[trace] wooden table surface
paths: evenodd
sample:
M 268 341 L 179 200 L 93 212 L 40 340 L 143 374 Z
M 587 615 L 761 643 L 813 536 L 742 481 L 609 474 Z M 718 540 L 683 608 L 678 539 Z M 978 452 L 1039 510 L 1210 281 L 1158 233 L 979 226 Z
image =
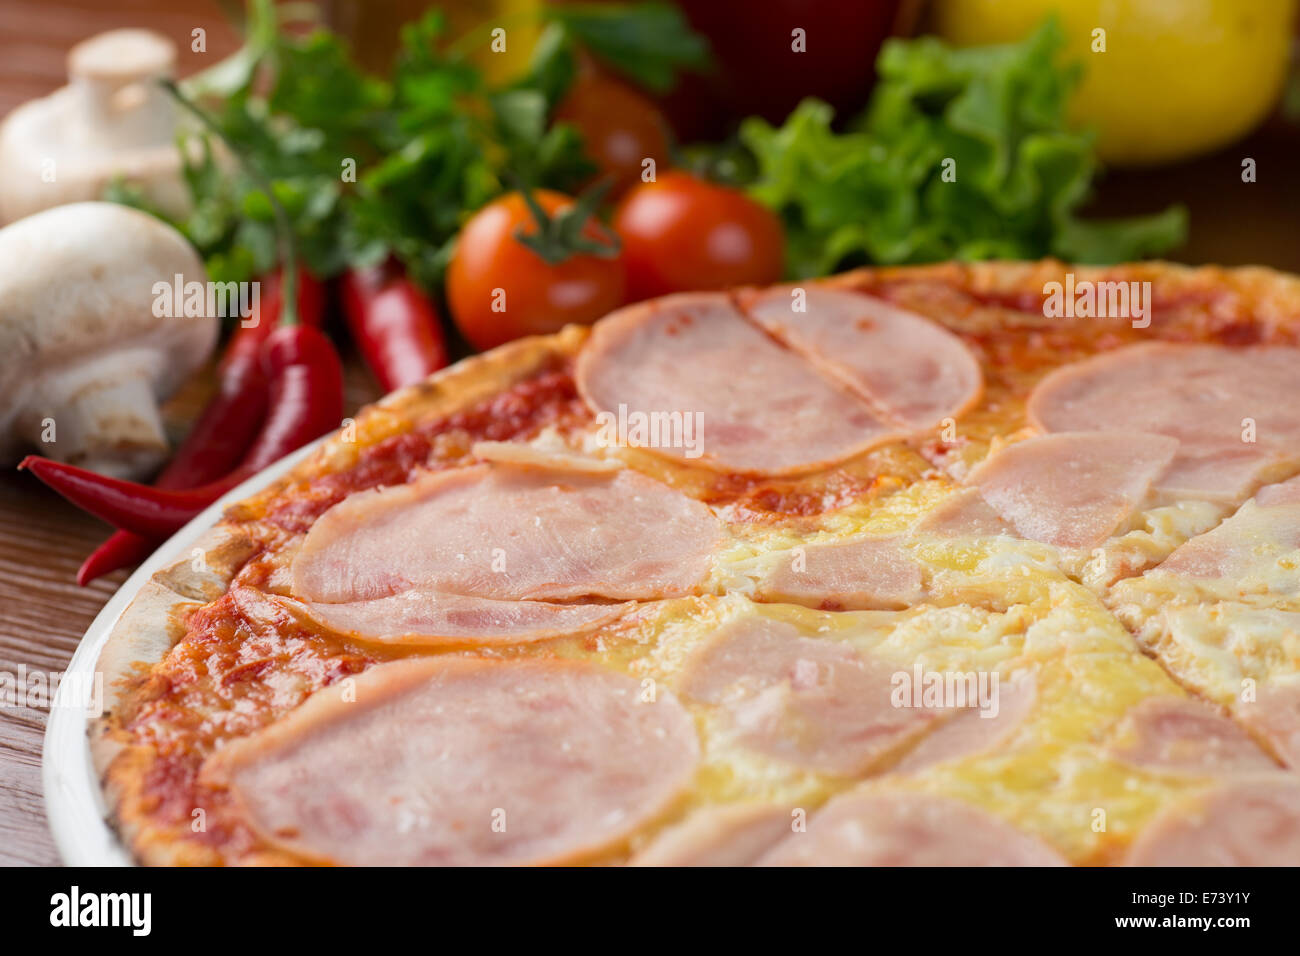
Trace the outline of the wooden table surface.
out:
M 1188 262 L 1255 263 L 1300 272 L 1300 177 L 1294 176 L 1295 130 L 1275 121 L 1250 139 L 1219 154 L 1170 169 L 1111 175 L 1102 185 L 1095 208 L 1110 214 L 1150 211 L 1178 199 L 1192 211 L 1192 241 L 1174 257 Z M 123 570 L 82 590 L 73 580 L 81 559 L 106 536 L 108 527 L 71 507 L 29 477 L 0 470 L 0 672 L 63 671 L 88 625 L 128 573 Z M 61 84 L 64 53 L 76 41 L 110 27 L 146 25 L 163 30 L 183 45 L 182 73 L 201 65 L 188 51 L 187 37 L 196 25 L 208 29 L 209 56 L 227 53 L 235 43 L 216 3 L 203 0 L 119 0 L 108 10 L 99 0 L 3 0 L 0 4 L 0 114 Z M 40 777 L 41 750 L 46 714 L 40 710 L 0 709 L 0 864 L 56 864 L 58 859 L 47 829 Z M 353 358 L 348 361 L 348 409 L 375 398 L 378 389 Z M 1257 183 L 1240 182 L 1241 159 L 1255 157 L 1260 172 Z M 202 387 L 196 386 L 172 408 L 180 416 L 201 401 Z

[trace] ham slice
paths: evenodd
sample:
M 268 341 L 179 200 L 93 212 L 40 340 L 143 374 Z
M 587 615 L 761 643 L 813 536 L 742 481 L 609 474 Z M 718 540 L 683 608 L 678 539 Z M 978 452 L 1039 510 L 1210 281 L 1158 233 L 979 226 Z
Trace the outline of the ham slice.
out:
M 932 710 L 894 706 L 891 700 L 893 665 L 860 654 L 846 643 L 803 637 L 795 626 L 754 614 L 732 619 L 686 662 L 681 678 L 681 693 L 688 699 L 720 708 L 732 733 L 742 745 L 799 769 L 853 777 L 865 774 L 930 726 L 937 716 Z
M 1236 513 L 1211 530 L 1190 539 L 1173 551 L 1154 571 L 1194 579 L 1224 582 L 1230 592 L 1220 596 L 1233 597 L 1238 588 L 1249 587 L 1277 595 L 1290 595 L 1300 591 L 1300 578 L 1291 559 L 1300 544 L 1300 485 L 1293 480 L 1282 485 L 1268 486 L 1260 490 L 1256 498 L 1243 504 Z
M 431 591 L 412 590 L 388 597 L 337 604 L 315 602 L 298 605 L 313 620 L 332 631 L 359 640 L 382 644 L 431 646 L 465 644 L 483 645 L 535 641 L 587 631 L 616 619 L 636 605 L 630 603 L 608 604 L 565 604 L 537 601 L 503 601 Z
M 271 843 L 314 861 L 358 865 L 511 865 L 567 862 L 608 849 L 665 810 L 692 781 L 700 753 L 693 720 L 670 693 L 659 691 L 654 702 L 642 702 L 639 681 L 594 665 L 560 660 L 491 660 L 443 656 L 381 664 L 356 677 L 352 702 L 336 686 L 322 689 L 296 710 L 257 735 L 229 745 L 209 759 L 202 772 L 205 781 L 230 787 L 249 825 Z
M 1106 748 L 1107 755 L 1116 761 L 1148 771 L 1189 775 L 1220 776 L 1275 771 L 1277 766 L 1243 729 L 1202 702 L 1190 698 L 1156 697 L 1144 700 L 1131 709 Z
M 790 603 L 831 610 L 904 609 L 920 601 L 924 593 L 921 566 L 902 546 L 898 538 L 860 538 L 852 540 L 809 545 L 781 560 L 759 584 L 756 594 L 757 600 Z
M 920 535 L 931 535 L 942 538 L 969 537 L 983 537 L 1014 534 L 1014 530 L 980 494 L 976 488 L 963 488 L 954 492 L 917 522 L 913 527 L 913 532 Z
M 653 452 L 720 470 L 779 474 L 811 470 L 844 460 L 897 436 L 897 431 L 863 401 L 819 375 L 817 371 L 745 321 L 724 293 L 702 293 L 658 299 L 621 310 L 598 322 L 576 363 L 576 382 L 585 400 L 599 413 L 648 420 L 653 415 L 699 416 L 702 434 L 697 457 L 687 445 L 649 447 Z
M 1032 392 L 1027 408 L 1031 423 L 1048 432 L 1107 430 L 1150 432 L 1172 437 L 1180 443 L 1176 457 L 1156 487 L 1167 496 L 1239 501 L 1246 496 L 1271 465 L 1300 458 L 1300 349 L 1276 346 L 1241 348 L 1212 345 L 1153 343 L 1123 348 L 1063 367 L 1045 377 Z M 1255 442 L 1243 441 L 1246 420 L 1254 423 Z
M 1273 682 L 1259 687 L 1255 701 L 1238 701 L 1234 708 L 1234 715 L 1253 732 L 1257 734 L 1290 769 L 1300 771 L 1300 682 Z
M 878 298 L 856 292 L 809 285 L 801 288 L 805 311 L 795 312 L 795 289 L 780 287 L 740 296 L 740 304 L 746 314 L 832 379 L 841 381 L 883 412 L 885 418 L 907 432 L 925 431 L 973 406 L 982 393 L 982 373 L 976 356 L 958 337 L 929 319 L 900 308 Z
M 1140 833 L 1130 849 L 1126 863 L 1133 866 L 1295 866 L 1300 859 L 1300 783 L 1284 773 L 1230 783 L 1177 802 L 1167 807 Z
M 1091 548 L 1106 540 L 1145 497 L 1154 480 L 1165 470 L 1178 448 L 1178 441 L 1160 435 L 1128 432 L 1092 431 L 1041 436 L 1009 445 L 975 467 L 966 479 L 989 504 L 1025 538 L 1060 547 Z
M 996 711 L 970 707 L 958 711 L 929 734 L 892 769 L 895 773 L 908 774 L 920 772 L 931 766 L 990 752 L 1000 747 L 1010 740 L 1033 709 L 1037 699 L 1036 680 L 1030 672 L 1011 679 L 1000 679 L 997 686 Z
M 603 473 L 499 463 L 442 471 L 406 485 L 361 492 L 332 507 L 312 526 L 293 565 L 293 593 L 313 604 L 367 601 L 417 589 L 502 600 L 568 600 L 593 596 L 615 600 L 671 597 L 694 593 L 710 572 L 712 553 L 721 540 L 722 526 L 705 505 L 629 469 Z
M 1222 504 L 1234 504 L 1246 497 L 1276 461 L 1267 453 L 1249 445 L 1225 446 L 1199 449 L 1184 444 L 1175 460 L 1156 484 L 1157 490 L 1165 500 L 1205 500 Z
M 985 811 L 958 800 L 920 792 L 852 793 L 836 798 L 813 817 L 805 833 L 792 833 L 759 860 L 759 866 L 1065 866 L 1068 862 L 1053 848 Z
M 741 804 L 705 808 L 695 813 L 684 822 L 663 832 L 648 846 L 629 862 L 636 866 L 749 866 L 756 862 L 763 853 L 791 832 L 792 814 L 790 809 L 768 804 Z
M 1264 486 L 1257 493 L 1254 498 L 1256 505 L 1262 508 L 1289 505 L 1300 505 L 1300 477 L 1296 477 L 1286 481 Z

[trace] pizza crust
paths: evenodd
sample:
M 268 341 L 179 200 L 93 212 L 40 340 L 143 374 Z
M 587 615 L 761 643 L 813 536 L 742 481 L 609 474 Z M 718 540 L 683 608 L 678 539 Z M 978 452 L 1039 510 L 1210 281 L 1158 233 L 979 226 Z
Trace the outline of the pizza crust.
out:
M 1064 273 L 1073 273 L 1075 280 L 1104 281 L 1151 282 L 1155 298 L 1171 299 L 1207 291 L 1233 293 L 1239 299 L 1235 312 L 1250 314 L 1263 323 L 1276 327 L 1294 325 L 1300 315 L 1300 276 L 1265 267 L 1188 266 L 1159 260 L 1106 266 L 1073 265 L 1052 258 L 1033 262 L 1011 261 L 990 261 L 970 263 L 947 262 L 930 265 L 858 269 L 819 281 L 835 287 L 861 288 L 899 281 L 931 281 L 961 289 L 977 296 L 1012 297 L 1043 293 L 1044 284 L 1061 281 Z
M 183 635 L 185 616 L 224 594 L 255 547 L 252 538 L 231 522 L 272 500 L 286 488 L 321 475 L 346 469 L 362 449 L 406 429 L 413 423 L 447 416 L 471 407 L 523 381 L 547 365 L 571 361 L 588 337 L 589 328 L 570 326 L 553 335 L 523 339 L 468 358 L 431 376 L 427 381 L 398 390 L 363 409 L 356 417 L 355 441 L 345 442 L 335 433 L 310 458 L 254 496 L 227 509 L 225 520 L 197 541 L 207 567 L 196 567 L 192 553 L 154 574 L 117 621 L 98 659 L 97 669 L 103 673 L 106 699 L 103 717 L 88 723 L 89 746 L 112 826 L 139 862 L 150 865 L 211 861 L 195 857 L 192 848 L 141 838 L 148 820 L 138 802 L 147 748 L 125 744 L 113 730 L 113 717 L 151 667 L 161 661 Z M 1078 280 L 1152 282 L 1152 297 L 1170 299 L 1201 292 L 1230 293 L 1237 298 L 1231 313 L 1248 315 L 1271 329 L 1296 324 L 1300 311 L 1300 278 L 1265 268 L 1188 267 L 1159 261 L 1106 267 L 1072 266 L 1053 259 L 1036 262 L 943 263 L 934 265 L 860 269 L 822 280 L 816 284 L 867 291 L 892 282 L 932 282 L 988 298 L 1042 295 L 1044 283 L 1059 281 L 1067 270 Z M 267 852 L 258 862 L 291 863 L 293 858 Z
M 116 761 L 130 762 L 135 745 L 126 745 L 112 733 L 115 716 L 129 694 L 147 674 L 149 666 L 160 662 L 184 633 L 184 617 L 223 594 L 243 563 L 254 552 L 254 542 L 241 531 L 220 525 L 200 537 L 190 555 L 155 573 L 119 618 L 95 665 L 103 675 L 104 699 L 103 714 L 87 725 L 92 764 L 100 779 L 106 805 L 127 846 L 134 845 L 139 823 L 129 814 L 121 813 L 127 792 L 140 782 L 129 775 L 110 772 Z M 141 860 L 148 863 L 172 862 L 167 857 Z

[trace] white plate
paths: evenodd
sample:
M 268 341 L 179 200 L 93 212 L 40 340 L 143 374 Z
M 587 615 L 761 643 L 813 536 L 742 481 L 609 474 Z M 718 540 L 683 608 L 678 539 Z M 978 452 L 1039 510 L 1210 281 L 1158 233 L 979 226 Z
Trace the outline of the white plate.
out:
M 131 866 L 132 858 L 106 821 L 107 811 L 92 763 L 87 732 L 92 678 L 101 651 L 122 613 L 153 574 L 182 557 L 204 533 L 217 524 L 226 507 L 261 490 L 303 460 L 325 439 L 321 439 L 290 455 L 239 485 L 189 522 L 150 557 L 124 583 L 103 608 L 82 639 L 65 673 L 75 679 L 61 681 L 51 710 L 44 739 L 42 773 L 47 815 L 56 846 L 65 864 L 77 866 Z

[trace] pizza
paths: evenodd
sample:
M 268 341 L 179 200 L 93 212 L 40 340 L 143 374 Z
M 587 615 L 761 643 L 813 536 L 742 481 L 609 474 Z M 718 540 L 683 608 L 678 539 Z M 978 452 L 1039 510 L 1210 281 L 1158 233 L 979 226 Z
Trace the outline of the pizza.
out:
M 627 307 L 588 327 L 516 342 L 463 362 L 366 408 L 298 467 L 229 510 L 192 553 L 154 575 L 118 622 L 99 662 L 110 696 L 89 740 L 114 826 L 137 860 L 149 864 L 1075 865 L 1300 862 L 1300 329 L 1300 279 L 1263 269 L 1190 268 L 1155 262 L 1094 269 L 1047 261 L 869 269 L 802 285 L 673 296 Z

